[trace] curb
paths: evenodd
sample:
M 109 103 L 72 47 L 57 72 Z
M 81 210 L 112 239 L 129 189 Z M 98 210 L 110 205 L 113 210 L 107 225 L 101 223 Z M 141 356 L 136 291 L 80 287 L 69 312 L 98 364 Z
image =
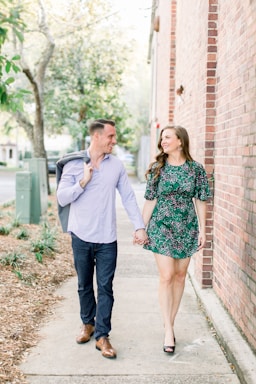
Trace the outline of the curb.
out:
M 201 302 L 216 332 L 218 341 L 223 347 L 226 353 L 229 362 L 234 365 L 236 372 L 241 384 L 256 384 L 256 357 L 249 345 L 238 330 L 231 317 L 225 309 L 222 303 L 212 288 L 204 289 L 200 288 L 198 283 L 195 278 L 194 274 L 193 261 L 189 268 L 189 276 L 193 287 L 197 296 Z

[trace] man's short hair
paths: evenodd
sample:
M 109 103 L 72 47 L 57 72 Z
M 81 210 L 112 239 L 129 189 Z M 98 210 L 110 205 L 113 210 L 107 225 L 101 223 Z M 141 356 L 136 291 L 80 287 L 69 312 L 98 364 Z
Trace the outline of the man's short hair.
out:
M 115 127 L 115 122 L 113 120 L 103 119 L 97 119 L 91 123 L 89 127 L 89 132 L 91 136 L 96 130 L 102 130 L 104 129 L 104 125 L 106 124 L 113 125 L 111 126 Z

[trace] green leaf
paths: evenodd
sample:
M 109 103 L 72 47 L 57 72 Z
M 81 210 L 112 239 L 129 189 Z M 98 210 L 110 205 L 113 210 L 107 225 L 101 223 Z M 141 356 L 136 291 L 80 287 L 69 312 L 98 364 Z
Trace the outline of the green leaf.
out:
M 6 73 L 9 73 L 11 68 L 11 63 L 8 59 L 6 62 L 5 69 Z
M 4 92 L 2 92 L 1 99 L 1 104 L 6 104 L 7 102 L 7 94 L 4 90 Z
M 27 90 L 21 89 L 19 91 L 20 94 L 32 94 L 32 92 Z
M 20 72 L 20 68 L 14 64 L 12 62 L 12 68 L 15 73 Z
M 14 27 L 13 31 L 21 43 L 22 42 L 24 41 L 24 37 L 22 33 L 16 29 Z
M 36 260 L 40 263 L 44 262 L 43 261 L 43 257 L 41 253 L 40 252 L 36 252 L 35 254 Z
M 0 43 L 1 45 L 5 42 L 7 35 L 8 30 L 5 28 L 0 27 Z
M 13 56 L 11 60 L 15 61 L 16 60 L 20 60 L 21 56 L 20 58 L 20 55 L 16 55 L 14 56 Z
M 14 82 L 16 80 L 12 77 L 9 77 L 5 82 L 5 84 L 9 85 L 10 84 Z

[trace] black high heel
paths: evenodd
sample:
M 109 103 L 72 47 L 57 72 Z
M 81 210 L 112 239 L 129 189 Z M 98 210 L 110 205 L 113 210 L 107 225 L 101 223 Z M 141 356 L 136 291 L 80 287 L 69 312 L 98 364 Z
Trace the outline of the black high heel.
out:
M 175 346 L 165 346 L 164 344 L 163 349 L 163 351 L 168 354 L 174 354 L 175 350 Z
M 174 354 L 175 350 L 176 339 L 174 334 L 173 333 L 174 339 L 174 345 L 172 346 L 168 346 L 164 345 L 163 347 L 163 351 L 168 354 Z

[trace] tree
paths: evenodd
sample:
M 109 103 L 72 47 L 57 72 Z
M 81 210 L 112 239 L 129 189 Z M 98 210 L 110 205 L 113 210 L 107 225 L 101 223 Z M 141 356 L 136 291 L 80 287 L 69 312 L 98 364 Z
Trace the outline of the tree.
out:
M 116 45 L 109 42 L 112 40 L 105 37 L 95 40 L 89 39 L 85 40 L 80 38 L 78 42 L 72 41 L 72 47 L 65 46 L 65 50 L 59 49 L 54 61 L 51 64 L 47 83 L 48 85 L 46 95 L 46 119 L 51 128 L 57 130 L 67 127 L 73 137 L 79 137 L 83 148 L 85 138 L 88 134 L 87 127 L 90 120 L 103 116 L 107 118 L 115 120 L 117 124 L 118 141 L 122 142 L 126 141 L 125 135 L 128 133 L 127 128 L 123 125 L 128 113 L 125 105 L 121 98 L 122 82 L 122 74 L 126 61 L 126 57 L 122 49 L 117 49 Z M 54 87 L 49 88 L 49 84 L 54 84 Z
M 23 127 L 32 144 L 34 157 L 47 157 L 44 145 L 44 131 L 53 132 L 69 129 L 75 138 L 79 136 L 83 142 L 87 134 L 87 126 L 90 119 L 100 116 L 116 119 L 117 124 L 119 141 L 124 142 L 131 133 L 131 128 L 123 123 L 129 114 L 121 97 L 123 72 L 130 48 L 128 44 L 124 45 L 120 38 L 122 33 L 118 29 L 111 6 L 110 2 L 106 0 L 69 0 L 63 8 L 63 2 L 51 0 L 27 0 L 26 7 L 23 17 L 27 26 L 24 36 L 24 40 L 20 42 L 14 39 L 14 54 L 20 54 L 23 73 L 25 77 L 18 76 L 21 86 L 29 88 L 33 92 L 25 98 L 26 103 L 24 109 L 16 109 L 15 117 L 19 125 Z
M 20 57 L 21 69 L 28 82 L 25 84 L 24 79 L 18 80 L 31 91 L 26 92 L 31 93 L 33 97 L 33 104 L 35 105 L 34 120 L 32 123 L 31 118 L 24 110 L 21 106 L 15 103 L 15 99 L 11 95 L 5 99 L 6 109 L 14 115 L 19 125 L 23 127 L 33 147 L 33 156 L 36 158 L 47 158 L 44 143 L 44 128 L 43 105 L 44 83 L 46 70 L 53 53 L 54 47 L 54 42 L 47 25 L 45 9 L 42 0 L 38 0 L 37 3 L 38 8 L 36 10 L 38 14 L 38 18 L 35 17 L 32 19 L 37 20 L 37 25 L 32 23 L 31 13 L 33 15 L 33 8 L 28 10 L 23 14 L 23 18 L 27 17 L 29 26 L 23 34 L 15 33 L 13 39 L 13 50 L 15 54 L 11 60 L 14 60 Z M 20 18 L 18 11 L 20 9 L 17 5 L 10 11 L 18 21 L 13 22 L 14 27 L 19 26 L 25 26 L 24 22 Z M 33 55 L 33 49 L 28 49 L 25 45 L 25 41 L 31 43 L 27 38 L 28 34 L 32 37 L 37 34 L 36 45 L 33 41 L 32 45 L 36 46 L 36 55 Z M 18 69 L 10 62 L 9 67 L 18 72 Z M 47 178 L 48 186 L 48 191 L 50 194 L 50 188 L 49 181 Z M 11 81 L 9 79 L 9 84 L 15 80 Z M 18 36 L 18 43 L 16 38 Z M 47 172 L 47 163 L 46 170 Z
M 12 71 L 15 75 L 20 71 L 20 67 L 17 64 L 17 62 L 20 58 L 20 56 L 16 54 L 10 58 L 7 54 L 2 53 L 2 49 L 7 40 L 11 32 L 16 36 L 21 43 L 23 40 L 23 36 L 25 25 L 22 20 L 20 15 L 22 10 L 21 6 L 15 6 L 12 0 L 9 0 L 8 5 L 4 0 L 0 0 L 0 102 L 1 106 L 14 111 L 21 107 L 21 101 L 26 91 L 22 89 L 14 91 L 10 90 L 10 85 L 15 82 L 15 78 L 11 75 Z
M 39 9 L 38 30 L 40 34 L 44 37 L 44 46 L 39 57 L 35 68 L 32 70 L 25 58 L 24 54 L 22 51 L 23 69 L 23 73 L 25 74 L 31 85 L 33 93 L 35 105 L 35 109 L 34 124 L 32 125 L 25 116 L 18 112 L 16 114 L 17 120 L 24 128 L 33 145 L 33 151 L 34 157 L 41 157 L 46 158 L 46 153 L 44 145 L 44 118 L 43 114 L 44 96 L 44 85 L 46 70 L 53 54 L 55 44 L 52 36 L 49 30 L 47 23 L 45 10 L 42 1 L 38 0 Z
M 54 58 L 50 63 L 46 85 L 46 104 L 45 115 L 47 123 L 52 132 L 62 132 L 65 128 L 75 138 L 79 138 L 81 147 L 85 147 L 85 139 L 88 134 L 87 129 L 89 120 L 102 116 L 116 120 L 117 126 L 118 142 L 125 142 L 131 131 L 124 123 L 129 115 L 121 94 L 123 83 L 122 78 L 130 48 L 129 44 L 122 44 L 122 32 L 119 28 L 108 1 L 96 0 L 86 2 L 87 10 L 83 9 L 85 19 L 82 30 L 79 26 L 70 37 L 69 23 L 65 29 L 65 35 L 61 34 L 56 47 Z

